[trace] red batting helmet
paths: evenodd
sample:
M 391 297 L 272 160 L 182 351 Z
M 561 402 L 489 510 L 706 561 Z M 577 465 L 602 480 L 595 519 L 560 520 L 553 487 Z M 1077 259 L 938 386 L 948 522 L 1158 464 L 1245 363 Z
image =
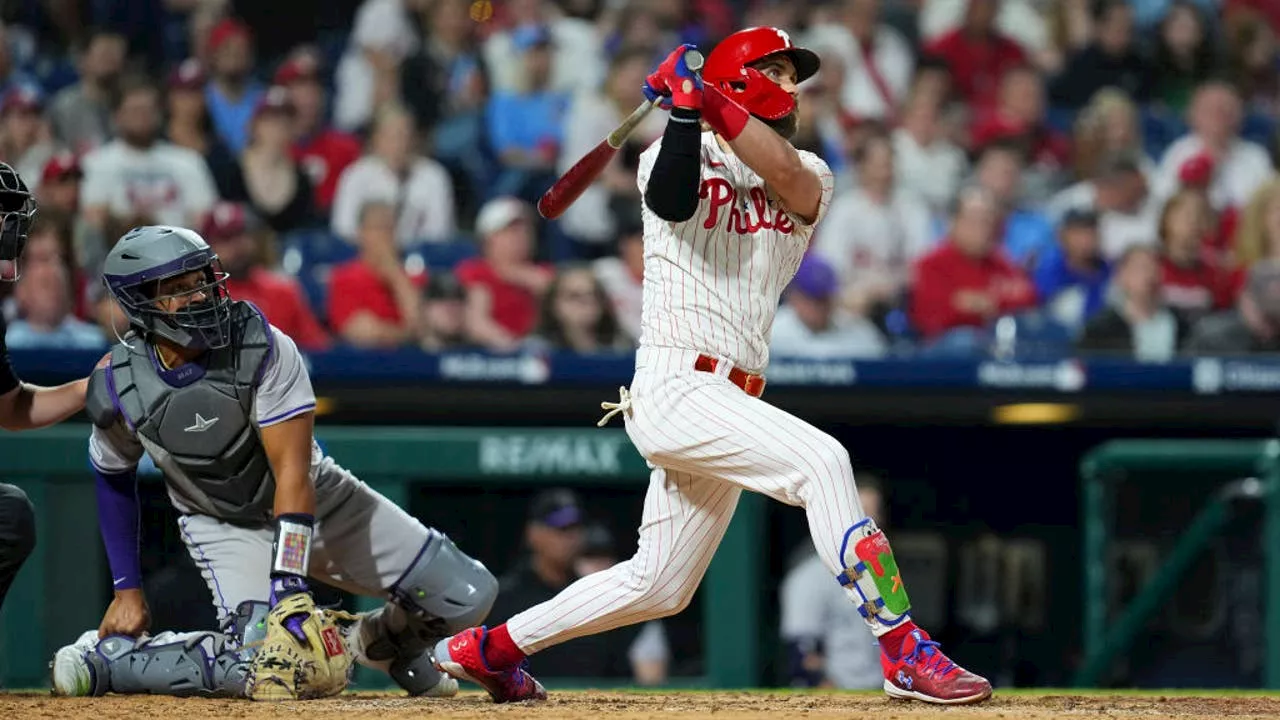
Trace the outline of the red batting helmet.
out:
M 789 114 L 794 107 L 794 99 L 776 83 L 763 76 L 745 72 L 747 66 L 774 55 L 785 54 L 790 58 L 796 69 L 796 83 L 802 82 L 817 72 L 820 64 L 818 55 L 810 50 L 794 46 L 787 32 L 773 27 L 753 27 L 733 33 L 718 43 L 706 59 L 702 72 L 704 82 L 713 84 L 726 96 L 735 100 L 751 113 L 768 120 L 777 120 Z

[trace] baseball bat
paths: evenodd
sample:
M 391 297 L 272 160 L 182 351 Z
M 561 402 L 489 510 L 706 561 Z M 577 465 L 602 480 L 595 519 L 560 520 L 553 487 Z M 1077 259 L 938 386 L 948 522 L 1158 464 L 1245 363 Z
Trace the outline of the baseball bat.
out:
M 612 131 L 607 137 L 570 167 L 540 198 L 537 207 L 542 217 L 551 220 L 559 217 L 596 179 L 633 131 L 661 101 L 661 97 L 651 101 L 647 100 L 639 106 Z M 695 50 L 688 50 L 684 56 L 687 67 L 694 72 L 701 70 L 704 60 L 703 54 Z

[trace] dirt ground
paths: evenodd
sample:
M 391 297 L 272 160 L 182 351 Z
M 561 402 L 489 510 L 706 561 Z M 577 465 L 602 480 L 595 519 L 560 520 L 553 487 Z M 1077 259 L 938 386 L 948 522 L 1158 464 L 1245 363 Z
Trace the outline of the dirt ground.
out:
M 1234 696 L 1136 695 L 1006 694 L 979 706 L 944 708 L 888 700 L 880 694 L 729 692 L 582 692 L 557 692 L 545 703 L 497 706 L 480 693 L 468 692 L 450 700 L 414 700 L 392 695 L 352 695 L 329 700 L 300 703 L 263 704 L 243 701 L 149 697 L 55 698 L 41 694 L 0 694 L 0 719 L 41 718 L 75 720 L 120 720 L 138 718 L 201 720 L 208 718 L 235 718 L 249 720 L 305 717 L 309 720 L 469 720 L 481 718 L 542 718 L 560 720 L 666 719 L 803 720 L 910 720 L 919 718 L 1036 720 L 1054 718 L 1122 720 L 1131 717 L 1154 718 L 1280 718 L 1280 694 Z

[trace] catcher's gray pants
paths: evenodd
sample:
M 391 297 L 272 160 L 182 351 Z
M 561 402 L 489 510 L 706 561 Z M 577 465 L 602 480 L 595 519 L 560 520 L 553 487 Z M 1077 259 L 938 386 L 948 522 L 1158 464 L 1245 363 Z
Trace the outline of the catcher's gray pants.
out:
M 428 540 L 436 533 L 326 457 L 317 480 L 317 509 L 309 576 L 352 594 L 387 599 L 392 588 L 411 567 Z M 179 517 L 182 539 L 209 586 L 220 623 L 245 600 L 269 601 L 273 530 L 270 526 L 254 527 L 236 526 L 206 515 L 192 514 Z

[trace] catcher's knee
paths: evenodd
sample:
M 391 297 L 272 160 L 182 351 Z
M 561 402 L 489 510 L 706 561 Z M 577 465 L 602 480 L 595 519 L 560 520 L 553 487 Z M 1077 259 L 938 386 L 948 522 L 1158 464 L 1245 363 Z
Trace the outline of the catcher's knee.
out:
M 462 552 L 447 536 L 434 532 L 414 561 L 392 588 L 394 602 L 409 613 L 425 620 L 442 636 L 481 624 L 487 616 L 497 596 L 498 582 L 489 570 L 481 563 Z

